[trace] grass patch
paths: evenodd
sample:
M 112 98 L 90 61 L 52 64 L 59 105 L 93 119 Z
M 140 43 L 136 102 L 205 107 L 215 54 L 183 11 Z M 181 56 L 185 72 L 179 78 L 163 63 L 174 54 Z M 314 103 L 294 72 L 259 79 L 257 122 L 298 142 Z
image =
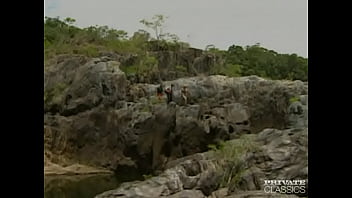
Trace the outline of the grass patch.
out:
M 141 110 L 141 112 L 150 112 L 150 109 L 148 105 L 145 105 Z
M 289 99 L 289 101 L 291 104 L 295 102 L 300 101 L 300 98 L 296 96 L 292 97 Z
M 138 67 L 137 65 L 134 65 L 130 66 L 122 66 L 120 67 L 123 72 L 128 75 L 135 74 L 139 73 L 138 72 Z
M 244 157 L 246 153 L 253 152 L 258 149 L 257 145 L 254 141 L 253 136 L 244 135 L 238 139 L 225 142 L 221 142 L 217 145 L 209 145 L 208 147 L 214 151 L 214 155 L 216 159 L 223 162 L 224 166 L 218 168 L 223 174 L 220 182 L 220 188 L 224 187 L 228 187 L 230 189 L 235 189 L 238 185 L 245 170 L 245 162 Z
M 144 181 L 145 180 L 147 180 L 153 177 L 153 175 L 149 174 L 143 174 Z
M 44 91 L 44 103 L 46 103 L 52 101 L 53 98 L 57 96 L 62 94 L 64 90 L 68 87 L 68 85 L 64 83 L 57 83 L 55 87 L 46 91 Z
M 99 50 L 98 46 L 92 45 L 86 45 L 81 47 L 80 47 L 74 50 L 73 52 L 76 54 L 82 54 L 87 56 L 88 57 L 98 57 L 99 55 Z
M 183 72 L 187 72 L 187 67 L 182 65 L 176 65 L 175 67 L 176 71 Z
M 150 104 L 154 105 L 164 103 L 166 102 L 162 97 L 160 101 L 158 98 L 159 97 L 150 97 L 150 101 L 149 99 Z

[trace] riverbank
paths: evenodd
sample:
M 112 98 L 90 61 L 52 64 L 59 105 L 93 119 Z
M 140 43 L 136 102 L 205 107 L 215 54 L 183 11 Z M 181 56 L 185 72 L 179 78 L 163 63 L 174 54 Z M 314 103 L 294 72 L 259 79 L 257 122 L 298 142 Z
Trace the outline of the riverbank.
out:
M 105 169 L 98 168 L 92 167 L 86 165 L 78 164 L 73 164 L 69 166 L 64 167 L 60 165 L 54 163 L 48 162 L 44 167 L 44 174 L 45 176 L 58 175 L 79 175 L 98 174 L 113 174 L 113 172 L 109 170 Z

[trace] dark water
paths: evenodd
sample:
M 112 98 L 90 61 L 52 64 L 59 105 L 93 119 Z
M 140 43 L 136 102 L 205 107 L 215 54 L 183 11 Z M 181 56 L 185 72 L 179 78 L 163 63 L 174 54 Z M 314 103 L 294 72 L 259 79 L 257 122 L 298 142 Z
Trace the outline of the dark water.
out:
M 93 198 L 97 195 L 105 191 L 117 188 L 120 183 L 115 175 L 91 175 L 89 176 L 45 176 L 44 198 Z

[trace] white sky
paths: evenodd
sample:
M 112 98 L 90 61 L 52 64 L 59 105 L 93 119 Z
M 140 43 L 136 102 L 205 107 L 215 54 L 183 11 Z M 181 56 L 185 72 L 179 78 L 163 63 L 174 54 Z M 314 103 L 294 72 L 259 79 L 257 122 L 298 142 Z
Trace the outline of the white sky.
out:
M 182 41 L 188 42 L 194 47 L 204 49 L 206 45 L 212 44 L 221 49 L 226 49 L 233 44 L 244 46 L 259 43 L 266 48 L 274 50 L 280 53 L 295 53 L 304 57 L 308 57 L 307 50 L 307 0 L 45 0 L 45 11 L 44 15 L 52 17 L 60 16 L 60 18 L 70 17 L 76 19 L 76 25 L 80 27 L 86 27 L 92 25 L 107 25 L 112 28 L 121 29 L 127 31 L 130 35 L 139 29 L 146 29 L 143 25 L 138 22 L 142 19 L 150 19 L 156 14 L 162 14 L 169 17 L 166 21 L 164 31 L 178 35 Z

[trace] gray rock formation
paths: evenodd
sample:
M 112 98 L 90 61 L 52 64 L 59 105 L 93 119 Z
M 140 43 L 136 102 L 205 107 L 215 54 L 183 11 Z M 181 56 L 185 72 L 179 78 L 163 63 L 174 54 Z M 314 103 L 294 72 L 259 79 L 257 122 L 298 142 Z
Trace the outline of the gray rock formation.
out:
M 100 105 L 101 104 L 112 106 L 116 101 L 124 100 L 127 81 L 124 73 L 119 68 L 119 63 L 114 61 L 109 61 L 109 58 L 105 57 L 93 59 L 81 65 L 82 57 L 73 57 L 51 67 L 45 73 L 45 77 L 44 90 L 45 88 L 44 108 L 45 112 L 49 112 L 53 114 L 59 113 L 60 115 L 67 116 L 74 115 Z
M 294 134 L 301 134 L 307 126 L 307 84 L 299 81 L 278 81 L 268 80 L 254 76 L 235 78 L 220 76 L 202 76 L 183 78 L 164 82 L 165 88 L 174 83 L 174 102 L 167 105 L 163 98 L 160 102 L 155 95 L 157 84 L 131 83 L 119 68 L 120 63 L 115 60 L 133 61 L 133 56 L 125 59 L 106 54 L 106 56 L 89 60 L 83 57 L 64 57 L 56 64 L 46 68 L 45 75 L 44 135 L 45 147 L 44 158 L 46 164 L 51 163 L 67 166 L 78 163 L 94 167 L 106 168 L 115 171 L 118 175 L 135 174 L 136 177 L 167 168 L 156 180 L 147 180 L 146 188 L 151 189 L 158 186 L 152 193 L 159 192 L 181 197 L 190 194 L 198 196 L 200 190 L 204 196 L 208 196 L 220 186 L 215 180 L 220 176 L 212 159 L 204 158 L 183 161 L 185 156 L 207 151 L 209 145 L 238 138 L 245 134 L 256 134 L 261 131 L 257 138 L 263 138 L 263 152 L 249 155 L 247 166 L 248 170 L 243 177 L 243 184 L 228 188 L 229 192 L 241 190 L 259 190 L 258 181 L 264 174 L 269 178 L 279 177 L 300 178 L 306 175 L 306 165 L 300 163 L 305 161 L 302 156 L 306 150 L 296 145 L 297 140 L 306 148 L 304 140 Z M 185 105 L 181 104 L 180 89 L 183 85 L 187 85 L 190 93 L 189 104 Z M 170 178 L 179 179 L 181 187 L 177 183 L 167 184 Z M 293 103 L 289 102 L 292 97 L 300 97 L 299 101 Z M 281 150 L 281 146 L 291 144 L 293 148 Z M 285 162 L 290 156 L 292 157 L 289 165 Z M 185 174 L 179 175 L 179 170 Z M 250 164 L 254 160 L 258 163 Z M 171 167 L 174 162 L 178 163 Z
M 125 183 L 115 190 L 108 191 L 96 196 L 96 198 L 133 197 L 149 198 L 150 197 L 185 197 L 183 198 L 199 197 L 297 197 L 293 195 L 268 194 L 263 191 L 264 180 L 277 179 L 284 179 L 291 180 L 296 179 L 307 180 L 307 127 L 300 129 L 291 129 L 285 130 L 267 129 L 253 136 L 258 148 L 254 152 L 246 153 L 242 153 L 245 165 L 244 172 L 233 173 L 239 176 L 237 185 L 219 189 L 221 180 L 223 176 L 219 170 L 227 163 L 216 157 L 214 151 L 193 155 L 178 159 L 169 163 L 166 170 L 158 176 L 142 181 Z M 236 140 L 230 140 L 227 144 L 235 144 Z
M 198 104 L 212 108 L 221 107 L 227 104 L 239 103 L 246 108 L 246 112 L 249 117 L 248 121 L 251 125 L 251 132 L 258 132 L 265 128 L 277 128 L 281 129 L 289 127 L 288 110 L 289 102 L 291 98 L 307 94 L 307 85 L 300 81 L 277 81 L 267 80 L 255 76 L 231 78 L 225 76 L 215 75 L 216 76 L 182 78 L 172 81 L 164 82 L 165 87 L 169 87 L 172 83 L 174 86 L 174 99 L 176 103 L 181 104 L 181 98 L 180 93 L 181 87 L 185 85 L 188 86 L 190 96 L 189 100 L 191 104 Z M 136 84 L 135 87 L 142 89 L 144 93 L 143 97 L 152 97 L 155 93 L 156 87 L 159 85 L 143 84 Z M 139 100 L 136 96 L 134 100 Z
M 117 109 L 100 106 L 78 114 L 66 117 L 57 115 L 46 115 L 44 120 L 45 126 L 45 138 L 47 156 L 55 162 L 67 164 L 78 161 L 89 165 L 108 168 L 113 170 L 120 169 L 117 165 L 122 165 L 149 172 L 153 170 L 162 168 L 166 161 L 199 152 L 203 152 L 207 150 L 209 144 L 214 144 L 219 141 L 231 139 L 249 131 L 249 124 L 242 125 L 243 121 L 249 119 L 243 108 L 240 104 L 236 104 L 226 105 L 221 108 L 214 108 L 214 114 L 201 114 L 202 108 L 198 105 L 193 105 L 188 108 L 184 107 L 161 104 L 152 105 L 141 103 L 125 103 L 121 108 Z

